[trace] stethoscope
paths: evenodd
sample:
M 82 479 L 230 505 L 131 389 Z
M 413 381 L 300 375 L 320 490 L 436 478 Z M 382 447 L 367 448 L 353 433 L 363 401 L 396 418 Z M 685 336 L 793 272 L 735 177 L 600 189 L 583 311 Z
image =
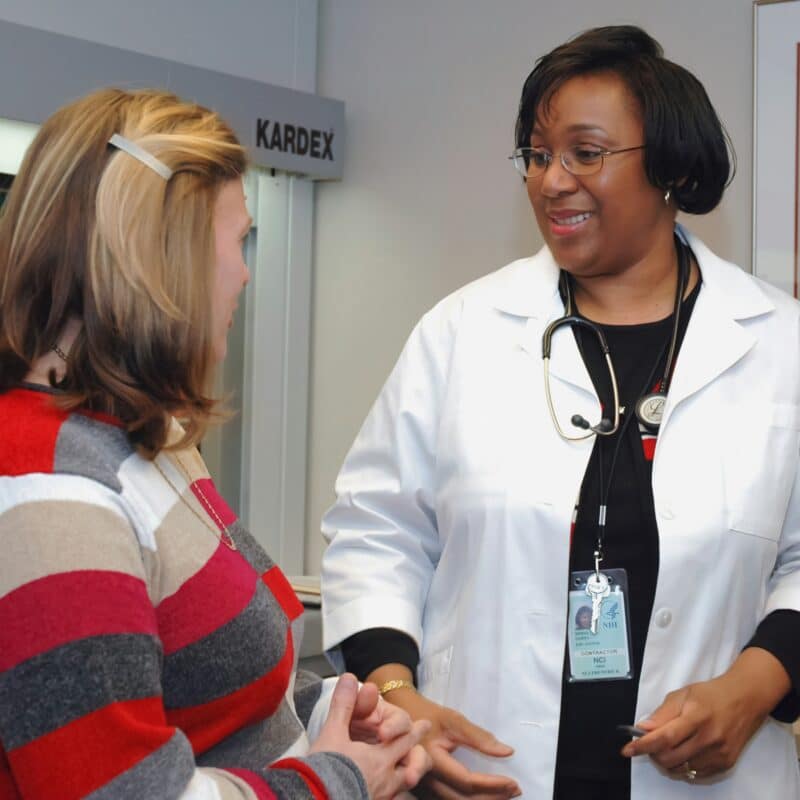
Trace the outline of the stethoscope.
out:
M 611 437 L 620 429 L 620 417 L 625 411 L 620 405 L 618 383 L 606 338 L 601 328 L 595 323 L 576 314 L 569 274 L 562 270 L 559 280 L 561 294 L 565 299 L 565 315 L 551 322 L 542 335 L 542 346 L 545 395 L 550 416 L 559 435 L 567 441 L 581 441 L 594 435 Z M 574 426 L 588 431 L 579 435 L 570 435 L 562 429 L 555 412 L 550 385 L 549 366 L 553 333 L 563 326 L 577 326 L 585 328 L 597 338 L 609 372 L 613 401 L 613 420 L 605 416 L 594 426 L 580 414 L 573 415 L 570 420 Z M 688 247 L 676 237 L 679 266 L 679 277 L 673 315 L 674 320 L 667 359 L 662 379 L 653 391 L 645 392 L 653 379 L 651 375 L 635 408 L 636 417 L 649 432 L 657 433 L 662 420 L 679 331 L 681 302 L 689 279 L 689 268 Z M 660 355 L 652 371 L 655 372 Z

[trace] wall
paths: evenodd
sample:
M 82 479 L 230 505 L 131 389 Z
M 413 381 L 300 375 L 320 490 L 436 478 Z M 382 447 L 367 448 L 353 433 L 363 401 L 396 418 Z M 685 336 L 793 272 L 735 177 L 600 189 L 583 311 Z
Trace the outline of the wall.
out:
M 316 58 L 307 58 L 307 52 L 316 52 L 316 26 L 307 24 L 308 17 L 316 18 L 317 0 L 228 0 L 222 3 L 217 0 L 138 0 L 134 3 L 103 0 L 0 0 L 0 19 L 176 61 L 305 91 L 314 91 L 316 75 Z
M 513 147 L 512 131 L 521 85 L 537 57 L 579 31 L 598 24 L 639 23 L 662 43 L 668 57 L 692 70 L 705 85 L 734 142 L 739 159 L 738 174 L 718 211 L 688 223 L 720 254 L 749 268 L 751 243 L 752 0 L 672 0 L 668 2 L 545 0 L 505 0 L 495 3 L 458 0 L 407 0 L 403 3 L 369 0 L 320 0 L 318 91 L 345 101 L 348 128 L 344 182 L 317 187 L 311 381 L 307 571 L 316 571 L 323 547 L 318 521 L 333 496 L 333 483 L 343 457 L 417 318 L 440 298 L 470 280 L 538 248 L 540 241 L 522 186 L 505 157 Z

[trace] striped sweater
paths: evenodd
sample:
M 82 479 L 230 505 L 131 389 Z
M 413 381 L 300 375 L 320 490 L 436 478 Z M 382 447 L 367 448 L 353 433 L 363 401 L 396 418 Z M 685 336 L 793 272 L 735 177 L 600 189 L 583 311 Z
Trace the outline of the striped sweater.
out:
M 352 761 L 335 753 L 308 753 L 307 724 L 319 724 L 329 692 L 319 678 L 296 670 L 303 609 L 283 575 L 216 493 L 197 450 L 159 455 L 154 464 L 137 455 L 116 421 L 87 414 L 65 413 L 55 407 L 49 391 L 24 387 L 0 396 L 0 800 L 158 798 L 202 800 L 367 798 L 366 785 Z M 227 529 L 238 549 L 228 547 L 219 528 Z

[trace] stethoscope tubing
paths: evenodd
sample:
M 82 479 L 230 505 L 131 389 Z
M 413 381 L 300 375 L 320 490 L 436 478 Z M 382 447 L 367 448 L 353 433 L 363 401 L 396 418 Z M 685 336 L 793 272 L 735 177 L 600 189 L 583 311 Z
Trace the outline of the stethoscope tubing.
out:
M 548 324 L 542 336 L 542 354 L 544 377 L 544 387 L 547 405 L 553 423 L 559 435 L 567 441 L 582 441 L 594 435 L 601 436 L 613 436 L 619 430 L 621 412 L 617 379 L 606 338 L 599 325 L 574 313 L 571 289 L 567 273 L 562 271 L 560 279 L 563 283 L 565 298 L 565 315 Z M 559 422 L 554 407 L 550 383 L 550 360 L 553 335 L 557 329 L 566 325 L 571 328 L 576 325 L 584 327 L 597 337 L 610 375 L 614 408 L 613 423 L 608 428 L 608 420 L 602 419 L 597 425 L 589 426 L 587 432 L 579 435 L 571 435 L 564 431 Z M 685 244 L 676 238 L 679 264 L 678 283 L 676 293 L 673 328 L 665 368 L 665 373 L 658 390 L 665 393 L 669 382 L 676 348 L 680 321 L 680 310 L 689 275 L 689 262 Z
M 569 313 L 564 316 L 551 322 L 544 331 L 542 339 L 542 346 L 545 396 L 551 418 L 559 435 L 569 441 L 582 441 L 594 435 L 610 436 L 616 433 L 619 428 L 620 406 L 618 384 L 609 349 L 604 333 L 596 324 L 584 318 Z M 570 435 L 562 429 L 556 415 L 551 392 L 549 368 L 552 340 L 552 336 L 557 329 L 566 325 L 571 326 L 576 325 L 585 327 L 597 336 L 608 368 L 611 381 L 613 398 L 614 416 L 612 427 L 606 431 L 601 423 L 591 426 L 587 432 L 579 435 Z M 570 296 L 567 310 L 571 311 L 571 298 Z

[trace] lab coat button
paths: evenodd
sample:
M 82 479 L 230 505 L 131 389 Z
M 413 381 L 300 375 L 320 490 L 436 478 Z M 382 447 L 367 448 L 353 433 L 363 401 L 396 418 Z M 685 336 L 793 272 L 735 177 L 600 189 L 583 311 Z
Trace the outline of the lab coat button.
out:
M 655 624 L 661 628 L 666 628 L 671 624 L 672 618 L 672 611 L 667 608 L 662 608 L 655 613 Z

